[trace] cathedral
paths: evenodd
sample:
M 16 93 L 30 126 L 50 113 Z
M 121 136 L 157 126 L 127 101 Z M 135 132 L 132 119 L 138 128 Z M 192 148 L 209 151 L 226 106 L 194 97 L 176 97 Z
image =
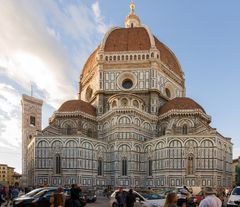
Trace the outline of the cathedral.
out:
M 142 24 L 135 12 L 135 5 L 131 4 L 131 9 L 125 20 L 125 27 L 112 27 L 105 35 L 102 41 L 89 57 L 82 70 L 79 81 L 78 99 L 65 101 L 52 115 L 49 119 L 49 125 L 42 130 L 42 101 L 33 97 L 22 95 L 22 116 L 23 184 L 35 186 L 47 184 L 51 186 L 68 185 L 76 183 L 83 187 L 88 187 L 99 189 L 108 186 L 115 187 L 119 186 L 130 187 L 149 187 L 154 188 L 184 186 L 231 186 L 232 143 L 230 138 L 225 137 L 210 126 L 211 118 L 201 106 L 192 99 L 186 96 L 184 73 L 174 53 L 152 33 L 148 27 Z

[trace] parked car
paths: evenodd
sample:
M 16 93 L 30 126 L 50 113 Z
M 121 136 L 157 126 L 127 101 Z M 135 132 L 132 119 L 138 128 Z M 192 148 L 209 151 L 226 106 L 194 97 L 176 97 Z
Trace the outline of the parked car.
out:
M 32 197 L 33 196 L 44 189 L 45 189 L 43 186 L 42 188 L 38 188 L 34 189 L 27 193 L 20 196 L 18 197 Z
M 146 194 L 142 195 L 139 193 L 135 191 L 133 191 L 136 197 L 136 202 L 134 206 L 135 207 L 162 207 L 165 201 L 165 200 L 162 195 L 156 194 Z M 115 190 L 111 195 L 110 198 L 110 206 L 113 207 L 117 207 L 117 202 L 115 198 L 116 194 L 119 190 Z M 127 189 L 123 189 L 123 193 L 124 192 L 127 194 L 129 190 Z
M 240 186 L 236 187 L 235 187 L 232 191 L 229 198 L 227 203 L 227 207 L 239 207 L 240 205 Z
M 19 197 L 15 199 L 14 199 L 13 203 L 13 207 L 50 207 L 50 198 L 52 194 L 57 192 L 57 187 L 48 187 L 41 190 L 41 191 L 32 196 L 27 196 Z M 67 197 L 70 193 L 70 190 L 65 188 L 64 191 L 64 192 Z

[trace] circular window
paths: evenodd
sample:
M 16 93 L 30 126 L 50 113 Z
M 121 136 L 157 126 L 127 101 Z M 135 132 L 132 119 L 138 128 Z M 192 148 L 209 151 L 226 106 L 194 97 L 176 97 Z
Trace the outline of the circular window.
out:
M 130 79 L 125 79 L 124 81 L 123 79 L 122 86 L 123 88 L 128 89 L 132 88 L 133 84 L 132 80 Z

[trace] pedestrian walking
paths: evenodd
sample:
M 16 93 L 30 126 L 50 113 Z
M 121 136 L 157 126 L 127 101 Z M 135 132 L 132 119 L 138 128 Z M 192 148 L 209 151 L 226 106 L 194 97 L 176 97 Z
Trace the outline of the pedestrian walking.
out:
M 216 192 L 210 187 L 206 187 L 204 190 L 205 196 L 206 196 L 200 203 L 199 207 L 222 207 L 222 201 L 216 196 Z
M 133 194 L 133 189 L 130 189 L 126 196 L 126 207 L 134 207 L 134 203 L 136 202 L 136 197 L 134 193 Z
M 81 197 L 81 192 L 82 192 L 81 188 L 76 185 L 78 184 L 72 184 L 72 186 L 70 190 L 70 199 L 66 200 L 65 207 L 82 207 L 86 205 L 86 201 Z
M 51 203 L 50 207 L 64 207 L 65 205 L 65 194 L 64 196 L 63 188 L 62 187 L 58 187 L 57 192 L 51 195 L 50 202 Z
M 187 205 L 187 198 L 189 194 L 189 192 L 186 186 L 182 186 L 184 187 L 180 190 L 180 194 L 179 197 L 177 201 L 177 206 L 182 207 L 186 207 Z
M 115 197 L 117 201 L 118 207 L 124 207 L 126 203 L 126 196 L 125 192 L 124 192 L 122 187 L 119 187 L 119 191 L 117 192 Z
M 167 196 L 163 207 L 177 207 L 177 202 L 178 198 L 176 193 L 174 192 L 172 192 L 167 195 Z

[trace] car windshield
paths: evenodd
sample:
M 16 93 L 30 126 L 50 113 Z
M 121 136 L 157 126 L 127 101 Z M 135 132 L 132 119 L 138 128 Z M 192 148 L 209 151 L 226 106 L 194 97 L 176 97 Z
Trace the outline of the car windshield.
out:
M 240 188 L 235 188 L 232 193 L 232 195 L 240 195 Z
M 33 196 L 39 192 L 43 190 L 43 188 L 39 188 L 35 189 L 24 195 L 24 196 L 28 197 L 32 197 Z
M 32 197 L 37 198 L 38 198 L 46 194 L 52 195 L 51 194 L 57 191 L 57 189 L 53 189 L 55 188 L 51 189 L 46 189 L 39 192 Z
M 153 200 L 162 199 L 164 198 L 160 195 L 156 194 L 142 194 L 143 197 L 148 200 Z

